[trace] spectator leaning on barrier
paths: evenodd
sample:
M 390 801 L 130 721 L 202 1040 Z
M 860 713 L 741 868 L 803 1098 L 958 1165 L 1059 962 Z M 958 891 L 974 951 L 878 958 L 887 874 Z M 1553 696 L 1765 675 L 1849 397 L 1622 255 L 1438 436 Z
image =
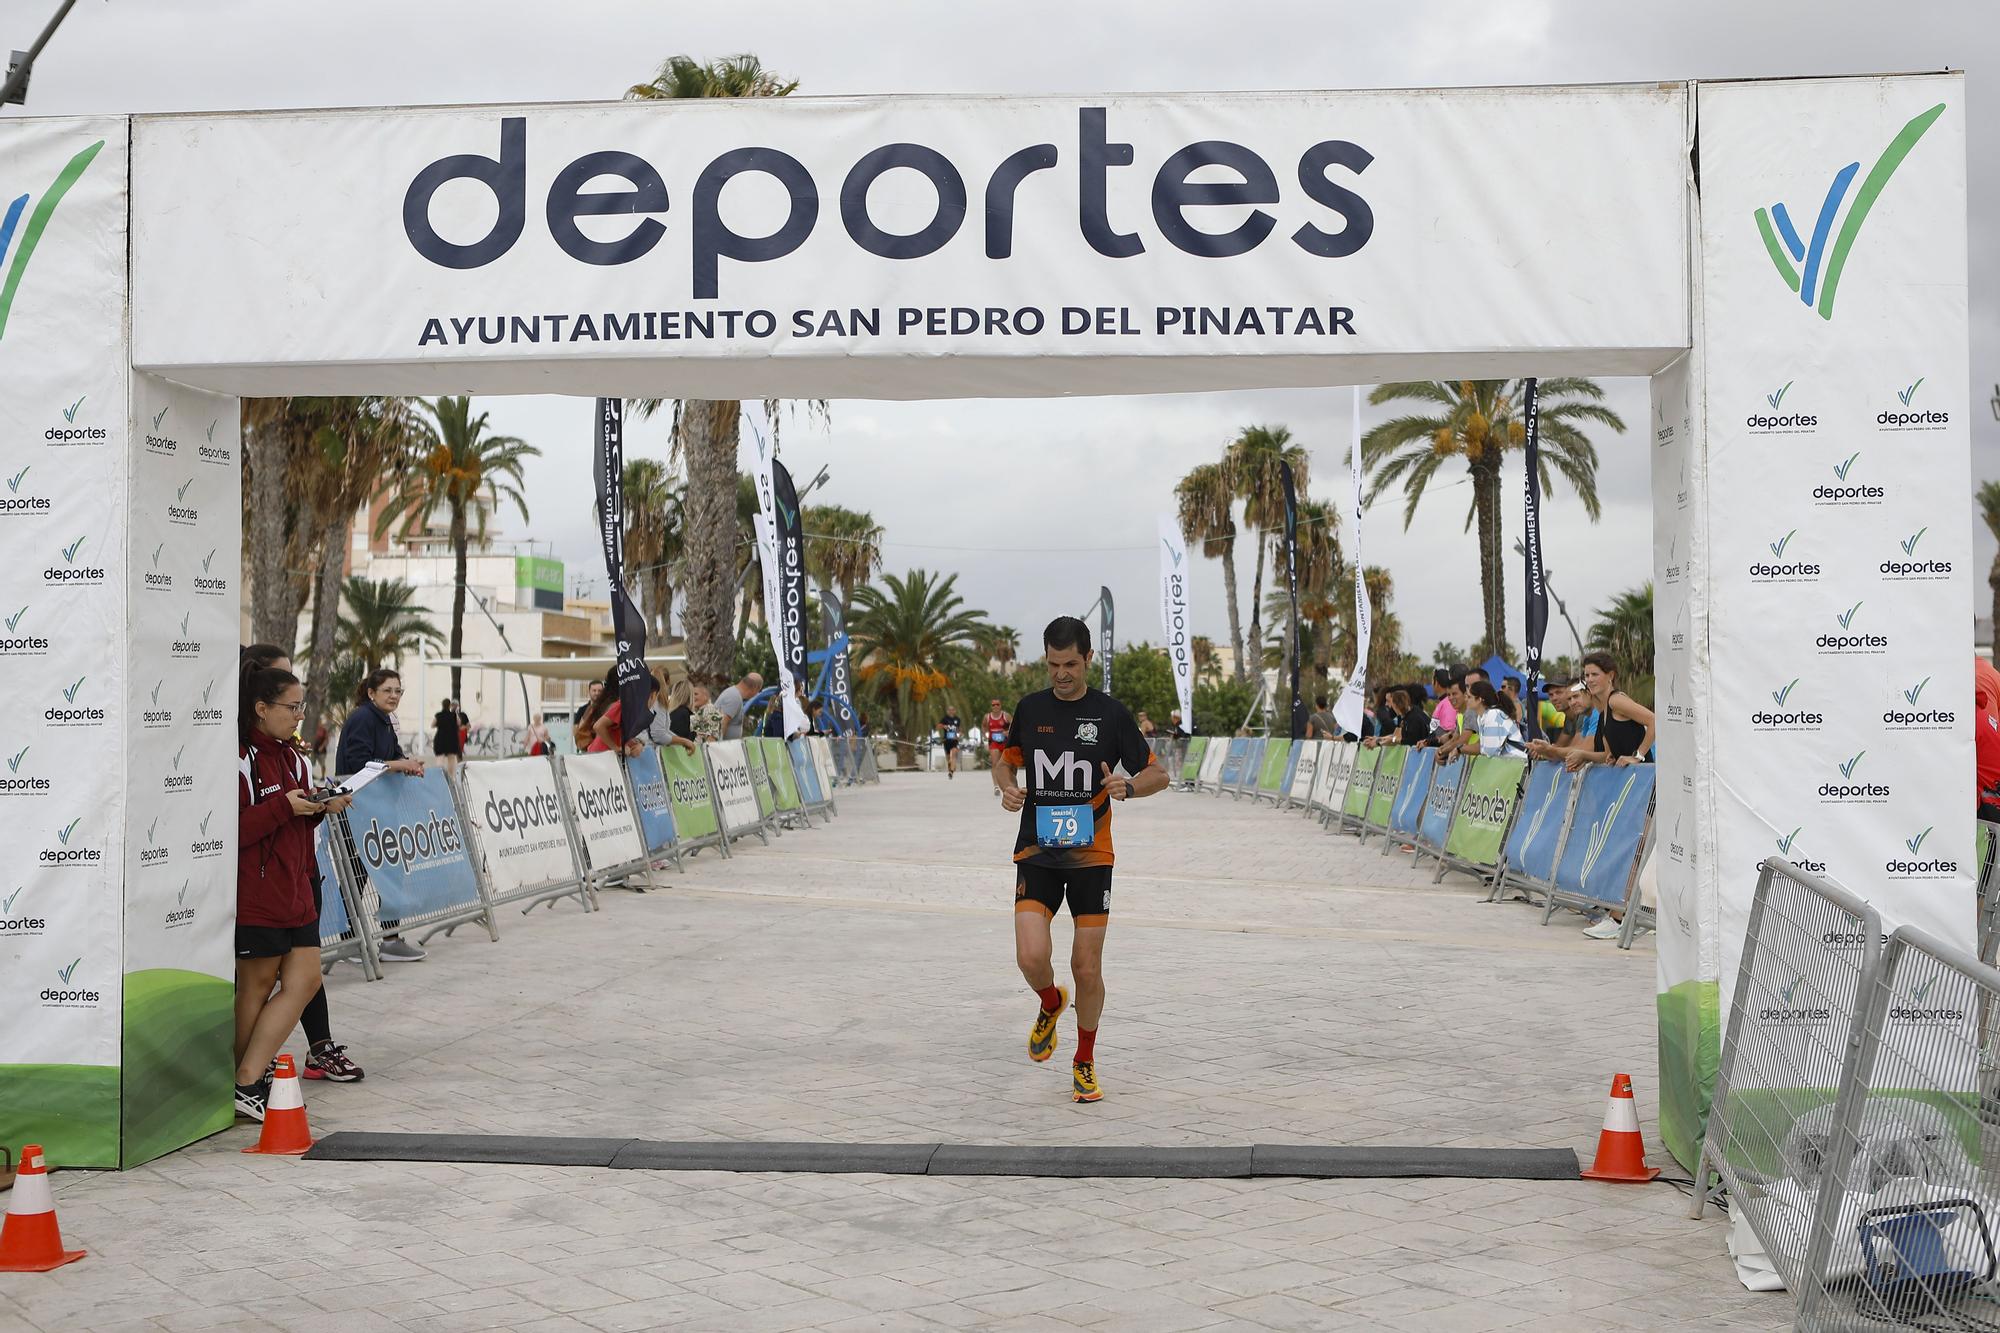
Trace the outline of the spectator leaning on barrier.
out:
M 389 773 L 421 777 L 425 769 L 420 761 L 404 755 L 392 719 L 404 692 L 399 672 L 379 667 L 364 677 L 357 691 L 357 704 L 342 726 L 335 767 L 336 775 L 351 775 L 372 762 L 381 762 Z M 381 924 L 386 933 L 377 954 L 383 962 L 422 961 L 427 951 L 393 933 L 398 921 L 384 920 Z
M 1579 736 L 1564 747 L 1540 742 L 1530 746 L 1530 753 L 1541 758 L 1561 758 L 1573 772 L 1590 763 L 1625 765 L 1650 762 L 1656 733 L 1654 713 L 1617 688 L 1617 666 L 1614 658 L 1603 652 L 1591 652 L 1584 657 L 1582 692 L 1597 716 L 1592 734 Z
M 1477 709 L 1477 730 L 1471 733 L 1462 748 L 1465 753 L 1491 755 L 1514 756 L 1524 755 L 1526 750 L 1511 697 L 1496 691 L 1482 680 L 1467 687 L 1467 693 Z
M 308 1000 L 301 1015 L 300 1024 L 307 1038 L 309 1050 L 302 1073 L 305 1078 L 346 1082 L 359 1081 L 365 1072 L 346 1055 L 347 1047 L 334 1042 L 331 1031 L 329 1005 L 323 985 Z M 255 643 L 240 653 L 240 674 L 245 681 L 254 670 L 271 669 L 290 672 L 292 664 L 289 654 L 275 645 Z M 316 922 L 321 911 L 325 892 L 339 892 L 337 885 L 323 883 L 316 859 L 310 870 Z M 294 736 L 294 746 L 303 750 Z
M 573 729 L 573 738 L 578 752 L 590 752 L 596 740 L 596 727 L 608 709 L 618 701 L 615 664 L 601 681 L 593 681 L 589 701 L 579 716 Z
M 761 674 L 750 672 L 734 685 L 723 689 L 715 701 L 726 722 L 720 738 L 725 740 L 742 738 L 746 734 L 744 713 L 750 700 L 756 697 L 765 688 Z
M 603 680 L 594 680 L 589 683 L 587 699 L 572 715 L 572 725 L 580 725 L 593 706 L 597 704 L 605 687 Z
M 293 673 L 266 667 L 244 671 L 239 682 L 239 842 L 235 939 L 236 987 L 234 1011 L 235 1107 L 239 1114 L 262 1121 L 269 1092 L 270 1065 L 321 983 L 318 917 L 312 888 L 313 828 L 327 812 L 344 809 L 350 797 L 332 796 L 323 802 L 312 799 L 311 770 L 292 738 L 303 707 L 304 687 Z
M 696 749 L 695 733 L 693 725 L 693 700 L 697 687 L 684 677 L 673 685 L 666 697 L 667 708 L 664 714 L 656 713 L 656 724 L 663 716 L 669 738 L 656 743 L 677 746 L 692 751 Z M 701 698 L 707 699 L 704 691 Z
M 593 723 L 593 738 L 586 752 L 622 751 L 625 755 L 637 755 L 644 747 L 647 739 L 644 735 L 626 739 L 623 728 L 622 701 L 607 681 L 605 697 L 612 700 Z M 649 701 L 652 711 L 652 720 L 661 718 L 658 706 L 660 689 L 657 674 L 648 669 Z
M 1307 738 L 1312 739 L 1339 739 L 1342 733 L 1330 710 L 1327 696 L 1322 694 L 1315 697 L 1315 710 L 1308 718 Z M 1181 724 L 1179 711 L 1172 713 L 1172 732 L 1177 737 L 1186 736 Z

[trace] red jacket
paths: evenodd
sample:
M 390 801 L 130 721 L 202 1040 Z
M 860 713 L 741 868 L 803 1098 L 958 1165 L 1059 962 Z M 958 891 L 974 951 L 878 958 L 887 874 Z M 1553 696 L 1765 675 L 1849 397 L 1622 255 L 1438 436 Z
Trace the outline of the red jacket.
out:
M 311 775 L 304 759 L 290 744 L 257 733 L 249 747 L 239 752 L 239 851 L 237 919 L 241 925 L 288 928 L 313 924 L 317 919 L 313 893 L 315 866 L 313 829 L 322 817 L 295 815 L 286 794 L 292 790 L 312 791 Z

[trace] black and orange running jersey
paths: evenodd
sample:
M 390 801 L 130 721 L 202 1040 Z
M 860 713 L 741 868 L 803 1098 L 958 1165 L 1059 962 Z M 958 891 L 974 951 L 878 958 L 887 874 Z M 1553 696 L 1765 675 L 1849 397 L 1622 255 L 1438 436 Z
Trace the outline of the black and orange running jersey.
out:
M 1135 775 L 1155 760 L 1127 707 L 1097 689 L 1088 688 L 1079 699 L 1064 702 L 1048 689 L 1024 697 L 1013 711 L 1013 724 L 1003 759 L 1016 770 L 1016 782 L 1026 794 L 1014 860 L 1053 867 L 1109 866 L 1114 860 L 1111 832 L 1111 802 L 1104 788 L 1102 764 Z M 1089 844 L 1070 847 L 1044 847 L 1038 839 L 1037 808 L 1088 805 L 1093 819 Z

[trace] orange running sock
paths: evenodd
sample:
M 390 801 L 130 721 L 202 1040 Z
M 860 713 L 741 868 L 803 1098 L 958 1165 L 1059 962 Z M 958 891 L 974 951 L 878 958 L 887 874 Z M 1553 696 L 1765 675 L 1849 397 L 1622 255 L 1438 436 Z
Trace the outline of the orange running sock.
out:
M 1096 1030 L 1086 1030 L 1079 1028 L 1074 1062 L 1080 1064 L 1094 1062 L 1094 1042 L 1097 1034 Z
M 1061 1009 L 1063 1001 L 1061 992 L 1056 986 L 1052 985 L 1037 992 L 1042 1012 L 1046 1014 L 1056 1013 Z

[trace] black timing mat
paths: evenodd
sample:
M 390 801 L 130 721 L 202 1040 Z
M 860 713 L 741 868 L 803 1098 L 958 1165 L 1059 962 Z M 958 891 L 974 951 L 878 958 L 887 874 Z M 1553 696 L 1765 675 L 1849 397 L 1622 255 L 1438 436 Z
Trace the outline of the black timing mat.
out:
M 306 1155 L 308 1160 L 534 1164 L 647 1170 L 911 1174 L 966 1176 L 1206 1178 L 1291 1177 L 1316 1178 L 1446 1177 L 1484 1179 L 1578 1180 L 1577 1156 L 1569 1149 L 1522 1149 L 1258 1145 L 1247 1147 L 1131 1147 L 696 1141 L 672 1142 L 606 1138 L 339 1132 L 320 1140 Z

